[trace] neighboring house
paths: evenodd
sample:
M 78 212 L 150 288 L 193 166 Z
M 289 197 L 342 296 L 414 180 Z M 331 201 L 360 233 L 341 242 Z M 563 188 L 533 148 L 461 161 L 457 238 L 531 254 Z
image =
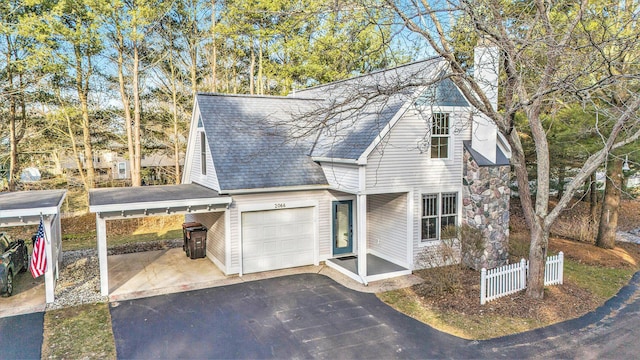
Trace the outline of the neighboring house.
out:
M 450 234 L 446 228 L 466 224 L 484 231 L 484 250 L 470 265 L 475 267 L 500 265 L 506 262 L 509 220 L 509 146 L 498 134 L 494 125 L 472 109 L 453 83 L 447 78 L 444 60 L 435 58 L 300 91 L 287 97 L 209 94 L 198 94 L 195 100 L 182 183 L 197 183 L 231 198 L 229 206 L 216 212 L 187 215 L 187 221 L 198 221 L 208 228 L 207 256 L 227 274 L 243 274 L 313 264 L 322 262 L 363 283 L 409 273 L 426 265 L 420 262 L 422 253 L 437 249 L 442 239 Z M 488 81 L 486 90 L 493 95 L 494 107 L 497 101 L 497 68 L 491 48 L 479 48 L 477 68 Z
M 112 150 L 95 150 L 93 158 L 94 167 L 98 181 L 123 180 L 131 179 L 130 166 L 128 159 L 120 152 Z M 143 174 L 143 180 L 148 184 L 154 183 L 157 184 L 174 183 L 175 163 L 174 159 L 160 151 L 156 151 L 148 155 L 143 155 L 141 162 L 141 167 Z M 78 169 L 73 154 L 65 154 L 59 162 L 59 168 L 58 173 L 64 173 L 68 176 L 72 176 L 77 173 Z M 83 166 L 87 166 L 84 157 L 84 153 L 79 153 Z M 180 157 L 180 165 L 183 166 L 184 159 Z

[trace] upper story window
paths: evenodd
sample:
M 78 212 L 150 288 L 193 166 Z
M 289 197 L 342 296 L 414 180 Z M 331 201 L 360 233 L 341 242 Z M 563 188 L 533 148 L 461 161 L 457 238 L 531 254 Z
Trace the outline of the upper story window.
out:
M 200 133 L 200 138 L 201 166 L 201 173 L 202 175 L 206 175 L 207 170 L 206 147 L 206 137 L 204 131 Z
M 440 194 L 423 194 L 422 199 L 422 241 L 437 240 L 451 238 L 455 237 L 455 228 L 457 225 L 457 193 L 444 193 Z
M 435 113 L 432 115 L 431 148 L 431 158 L 438 158 L 445 159 L 449 157 L 450 131 L 450 118 L 448 113 Z

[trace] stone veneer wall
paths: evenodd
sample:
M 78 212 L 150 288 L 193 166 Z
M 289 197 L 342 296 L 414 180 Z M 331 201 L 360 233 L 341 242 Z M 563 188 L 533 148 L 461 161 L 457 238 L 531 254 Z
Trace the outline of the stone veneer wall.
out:
M 462 225 L 468 225 L 473 228 L 480 229 L 483 234 L 483 242 L 484 251 L 474 255 L 464 253 L 462 260 L 464 264 L 477 270 L 484 268 L 489 269 L 507 264 L 508 260 L 509 227 L 510 179 L 510 166 L 479 166 L 465 148 L 463 170 Z

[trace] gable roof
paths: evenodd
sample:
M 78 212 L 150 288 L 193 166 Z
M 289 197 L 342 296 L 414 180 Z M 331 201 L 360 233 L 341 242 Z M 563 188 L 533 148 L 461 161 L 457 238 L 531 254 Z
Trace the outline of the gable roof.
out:
M 407 106 L 421 99 L 422 104 L 435 104 L 439 102 L 446 106 L 467 106 L 459 100 L 462 96 L 451 82 L 438 81 L 444 69 L 444 63 L 441 58 L 433 58 L 299 91 L 288 97 L 209 94 L 203 93 L 196 95 L 200 118 L 196 120 L 203 125 L 208 141 L 221 191 L 262 188 L 320 185 L 329 185 L 320 166 L 312 158 L 323 158 L 357 160 L 377 138 L 382 136 L 402 114 Z M 434 92 L 434 96 L 425 95 L 425 90 Z
M 313 138 L 307 131 L 307 124 L 301 121 L 295 121 L 299 114 L 311 112 L 316 101 L 284 97 L 207 94 L 198 94 L 197 98 L 201 119 L 212 156 L 221 191 L 245 189 L 310 185 L 327 185 L 328 183 L 320 166 L 307 155 L 311 147 Z
M 325 158 L 357 160 L 383 131 L 392 120 L 401 115 L 400 112 L 404 105 L 414 100 L 418 91 L 422 92 L 429 83 L 436 81 L 444 66 L 441 58 L 432 58 L 377 72 L 303 90 L 296 93 L 295 97 L 314 98 L 324 98 L 327 111 L 322 115 L 328 120 L 320 133 L 311 155 L 318 158 Z

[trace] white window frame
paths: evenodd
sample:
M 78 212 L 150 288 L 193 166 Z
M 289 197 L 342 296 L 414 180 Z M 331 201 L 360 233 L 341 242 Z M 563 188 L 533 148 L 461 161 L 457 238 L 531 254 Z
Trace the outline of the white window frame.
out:
M 434 112 L 431 116 L 431 137 L 429 154 L 432 159 L 449 159 L 451 156 L 451 144 L 452 140 L 451 135 L 451 114 L 448 112 Z M 442 151 L 443 146 L 441 144 L 442 139 L 446 139 L 446 156 L 442 156 Z M 441 126 L 443 119 L 446 119 L 446 127 Z M 437 149 L 437 153 L 434 157 L 434 150 Z M 436 141 L 438 145 L 434 148 Z
M 444 192 L 440 193 L 425 193 L 421 195 L 420 224 L 420 231 L 421 243 L 425 243 L 442 240 L 441 232 L 443 219 L 449 224 L 452 217 L 456 227 L 459 223 L 459 216 L 458 212 L 459 204 L 459 192 Z M 425 224 L 424 219 L 435 219 L 435 237 L 425 239 L 423 237 Z M 435 200 L 435 204 L 431 204 L 429 207 L 425 206 L 425 199 L 430 199 Z M 445 206 L 453 205 L 453 209 L 449 209 L 449 211 L 445 213 Z M 446 201 L 451 199 L 453 197 L 452 201 Z
M 207 166 L 206 161 L 207 163 L 206 148 L 206 135 L 204 131 L 200 131 L 200 151 L 201 171 L 201 175 L 206 176 L 207 174 Z

